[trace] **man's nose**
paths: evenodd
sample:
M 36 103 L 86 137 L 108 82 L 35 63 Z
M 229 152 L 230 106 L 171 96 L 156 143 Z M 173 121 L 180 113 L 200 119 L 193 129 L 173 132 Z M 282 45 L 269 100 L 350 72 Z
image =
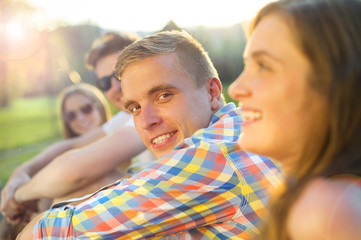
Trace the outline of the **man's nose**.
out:
M 143 129 L 147 129 L 159 124 L 161 121 L 161 117 L 156 107 L 152 105 L 146 105 L 141 108 L 140 119 L 141 126 Z

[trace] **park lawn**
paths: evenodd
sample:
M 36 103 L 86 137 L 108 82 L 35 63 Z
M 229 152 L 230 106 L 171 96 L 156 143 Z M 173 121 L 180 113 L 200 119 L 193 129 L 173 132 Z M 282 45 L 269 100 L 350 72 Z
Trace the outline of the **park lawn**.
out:
M 7 108 L 0 108 L 0 187 L 4 184 L 14 169 L 20 164 L 32 158 L 50 144 L 55 141 L 62 138 L 60 124 L 58 119 L 57 104 L 56 97 L 39 97 L 35 98 L 18 99 L 11 102 L 11 106 Z

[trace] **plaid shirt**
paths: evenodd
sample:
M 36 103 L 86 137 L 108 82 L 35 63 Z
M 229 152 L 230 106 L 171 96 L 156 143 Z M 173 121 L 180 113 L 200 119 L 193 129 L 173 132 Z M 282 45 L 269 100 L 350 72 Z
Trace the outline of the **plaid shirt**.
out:
M 261 218 L 267 211 L 265 207 L 268 197 L 267 189 L 276 185 L 280 182 L 280 172 L 273 162 L 266 158 L 240 150 L 236 144 L 241 131 L 241 123 L 240 110 L 231 103 L 220 109 L 212 118 L 209 127 L 196 131 L 191 137 L 186 139 L 175 147 L 174 151 L 165 156 L 143 171 L 129 179 L 117 182 L 92 196 L 86 201 L 76 206 L 68 205 L 50 209 L 37 224 L 33 233 L 34 239 L 102 239 L 205 239 L 231 239 L 236 236 L 240 239 L 251 239 L 258 233 L 257 227 Z

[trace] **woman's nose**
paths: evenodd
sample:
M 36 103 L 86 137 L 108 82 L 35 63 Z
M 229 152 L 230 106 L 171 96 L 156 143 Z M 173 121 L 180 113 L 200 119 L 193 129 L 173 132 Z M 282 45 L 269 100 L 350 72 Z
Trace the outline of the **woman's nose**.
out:
M 231 98 L 238 101 L 238 102 L 242 102 L 242 101 L 245 97 L 250 96 L 251 93 L 249 89 L 246 84 L 245 79 L 246 76 L 245 72 L 242 72 L 237 78 L 228 88 L 228 93 Z

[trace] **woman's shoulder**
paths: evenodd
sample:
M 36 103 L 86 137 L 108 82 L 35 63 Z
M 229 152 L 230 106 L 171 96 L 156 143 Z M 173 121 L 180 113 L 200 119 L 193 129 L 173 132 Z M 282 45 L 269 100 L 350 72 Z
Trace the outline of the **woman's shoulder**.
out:
M 361 233 L 361 189 L 360 178 L 356 177 L 352 178 L 336 177 L 334 178 L 320 178 L 312 180 L 306 187 L 292 207 L 290 211 L 288 222 L 288 226 L 290 233 L 294 239 L 322 239 L 322 237 L 326 239 L 360 239 Z

